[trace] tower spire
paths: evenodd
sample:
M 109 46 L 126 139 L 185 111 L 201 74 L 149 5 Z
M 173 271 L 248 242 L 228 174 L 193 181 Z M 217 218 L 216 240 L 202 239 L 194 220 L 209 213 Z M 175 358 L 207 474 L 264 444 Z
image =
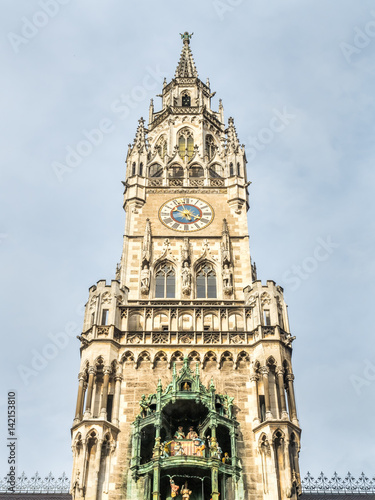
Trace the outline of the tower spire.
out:
M 228 120 L 227 139 L 228 149 L 233 152 L 237 151 L 239 147 L 239 142 L 236 129 L 234 124 L 234 120 L 231 116 Z
M 193 34 L 189 34 L 188 32 L 184 32 L 184 34 L 180 34 L 183 41 L 183 46 L 180 58 L 178 65 L 176 69 L 175 77 L 193 77 L 197 78 L 198 74 L 196 69 L 195 64 L 191 50 L 189 46 L 191 38 Z

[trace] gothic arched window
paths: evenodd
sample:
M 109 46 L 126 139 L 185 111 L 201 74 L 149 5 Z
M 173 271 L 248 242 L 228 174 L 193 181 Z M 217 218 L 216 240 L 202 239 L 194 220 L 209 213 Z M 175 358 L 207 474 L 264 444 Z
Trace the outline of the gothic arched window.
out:
M 229 175 L 230 177 L 234 176 L 234 168 L 233 163 L 230 163 L 229 168 Z
M 172 265 L 168 263 L 163 263 L 158 269 L 156 273 L 155 280 L 155 298 L 175 298 L 175 271 Z
M 154 163 L 156 164 L 151 165 L 149 169 L 149 177 L 161 177 L 162 175 L 163 169 L 161 166 L 161 165 Z
M 143 176 L 143 163 L 141 162 L 139 166 L 139 176 Z
M 181 158 L 185 158 L 186 153 L 189 161 L 192 157 L 194 153 L 194 141 L 192 131 L 186 128 L 181 131 L 180 131 L 178 139 L 178 145 L 179 155 Z
M 134 162 L 133 161 L 132 166 L 131 174 L 133 177 L 136 173 L 136 163 Z
M 202 167 L 198 165 L 194 165 L 190 167 L 189 172 L 189 177 L 192 178 L 200 177 L 204 177 L 204 171 Z
M 241 171 L 240 164 L 238 161 L 237 166 L 237 176 L 241 176 Z
M 207 135 L 205 142 L 205 150 L 209 160 L 210 160 L 214 157 L 216 149 L 215 141 L 214 140 L 212 136 L 213 135 Z
M 182 167 L 178 165 L 173 165 L 173 166 L 169 168 L 169 178 L 183 178 L 184 176 L 184 171 Z
M 209 169 L 209 174 L 211 178 L 223 178 L 224 174 L 223 166 L 219 164 L 214 164 L 216 165 L 212 165 Z
M 163 159 L 167 153 L 167 142 L 166 137 L 167 136 L 163 135 L 158 139 L 156 146 L 157 151 L 158 151 L 160 157 Z
M 184 93 L 182 96 L 182 106 L 185 107 L 190 107 L 191 105 L 191 99 L 189 94 L 188 93 Z
M 196 298 L 217 298 L 216 274 L 212 266 L 208 263 L 204 263 L 199 269 L 196 276 Z

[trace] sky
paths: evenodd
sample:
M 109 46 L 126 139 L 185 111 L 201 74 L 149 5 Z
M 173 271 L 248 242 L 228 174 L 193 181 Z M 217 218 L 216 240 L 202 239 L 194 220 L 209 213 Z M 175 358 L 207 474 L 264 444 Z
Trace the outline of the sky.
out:
M 272 0 L 191 0 L 183 5 L 172 0 L 136 2 L 77 0 L 22 0 L 2 3 L 0 20 L 2 77 L 0 81 L 1 119 L 0 251 L 2 323 L 2 357 L 0 384 L 0 473 L 7 474 L 7 393 L 15 390 L 17 403 L 17 472 L 70 475 L 72 464 L 70 437 L 78 385 L 80 331 L 89 287 L 101 279 L 112 280 L 121 254 L 124 219 L 122 200 L 127 145 L 133 140 L 139 117 L 148 118 L 149 99 L 153 98 L 158 111 L 163 78 L 172 79 L 182 48 L 179 32 L 194 32 L 191 45 L 200 79 L 210 78 L 214 110 L 222 98 L 226 122 L 233 115 L 240 142 L 246 145 L 251 207 L 248 214 L 251 251 L 261 281 L 271 279 L 284 287 L 292 334 L 297 337 L 293 345 L 293 363 L 298 414 L 302 429 L 301 472 L 316 474 L 374 473 L 375 352 L 374 347 L 374 250 L 375 6 L 372 1 Z M 81 148 L 84 139 L 90 140 L 90 148 Z

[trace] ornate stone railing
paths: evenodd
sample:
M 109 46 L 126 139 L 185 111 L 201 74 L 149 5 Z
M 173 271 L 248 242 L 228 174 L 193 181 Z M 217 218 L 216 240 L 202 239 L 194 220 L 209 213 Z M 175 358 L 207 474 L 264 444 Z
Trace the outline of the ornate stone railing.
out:
M 331 494 L 340 493 L 375 494 L 375 477 L 370 479 L 362 472 L 357 480 L 349 471 L 342 479 L 335 471 L 332 478 L 328 479 L 322 471 L 316 479 L 308 472 L 302 482 L 302 492 L 312 494 L 330 493 Z
M 319 494 L 325 493 L 334 494 L 348 494 L 352 493 L 363 494 L 375 494 L 375 477 L 369 478 L 362 472 L 357 479 L 349 472 L 342 478 L 335 472 L 329 480 L 322 471 L 316 479 L 308 472 L 302 481 L 302 493 Z M 52 493 L 69 493 L 70 479 L 64 472 L 56 479 L 51 472 L 43 479 L 37 472 L 29 479 L 24 472 L 17 478 L 14 493 L 31 493 L 35 494 Z M 0 482 L 0 493 L 8 493 L 10 488 L 5 476 Z
M 24 472 L 18 478 L 17 476 L 15 487 L 10 492 L 8 478 L 7 476 L 0 480 L 0 493 L 31 493 L 35 494 L 54 493 L 69 493 L 70 479 L 64 472 L 59 478 L 55 478 L 51 472 L 44 479 L 37 472 L 29 479 Z

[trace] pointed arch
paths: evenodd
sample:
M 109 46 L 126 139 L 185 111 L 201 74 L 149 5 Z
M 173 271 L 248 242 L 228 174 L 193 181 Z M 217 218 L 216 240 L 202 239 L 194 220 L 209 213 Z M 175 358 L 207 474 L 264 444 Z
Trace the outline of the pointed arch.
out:
M 203 361 L 203 368 L 207 368 L 212 367 L 210 368 L 217 367 L 218 367 L 217 357 L 216 353 L 212 351 L 209 351 L 205 353 Z
M 176 294 L 176 270 L 174 265 L 168 259 L 164 259 L 155 265 L 153 275 L 154 273 L 154 294 L 155 298 L 175 298 Z
M 167 153 L 167 138 L 166 134 L 161 134 L 163 135 L 160 135 L 156 142 L 156 144 L 155 148 L 157 151 L 160 157 L 160 158 L 164 160 L 164 158 Z
M 236 363 L 236 368 L 240 369 L 249 368 L 250 364 L 250 358 L 249 354 L 245 351 L 241 351 L 237 356 Z
M 168 362 L 168 358 L 166 352 L 162 351 L 158 351 L 154 356 L 153 365 L 154 368 L 167 368 Z
M 138 355 L 136 366 L 138 368 L 142 366 L 142 365 L 146 365 L 147 363 L 151 363 L 151 357 L 149 352 L 145 350 Z
M 153 163 L 149 168 L 149 175 L 147 175 L 151 178 L 157 178 L 162 177 L 163 171 L 163 167 L 159 164 L 157 163 Z
M 224 178 L 224 168 L 222 164 L 218 163 L 213 163 L 213 164 L 209 166 L 209 176 L 212 178 Z
M 189 178 L 200 178 L 204 177 L 204 170 L 202 166 L 201 165 L 197 163 L 193 163 L 189 168 Z
M 125 351 L 121 357 L 121 361 L 120 362 L 125 366 L 128 364 L 133 364 L 134 362 L 134 355 L 132 351 L 128 350 L 126 351 Z
M 216 143 L 212 135 L 211 134 L 207 134 L 205 140 L 205 153 L 207 156 L 209 161 L 212 160 L 215 155 L 216 151 Z
M 187 160 L 191 160 L 194 154 L 194 135 L 192 129 L 188 127 L 184 127 L 178 131 L 177 135 L 177 139 L 178 151 L 179 155 L 183 160 L 187 156 Z
M 196 351 L 191 351 L 188 355 L 189 361 L 191 364 L 194 363 L 198 362 L 199 363 L 201 362 L 201 358 L 200 354 Z
M 220 368 L 228 369 L 233 367 L 233 356 L 231 352 L 230 351 L 226 351 L 224 352 L 223 352 L 220 358 Z
M 217 298 L 217 279 L 216 266 L 209 260 L 206 258 L 200 261 L 198 260 L 195 266 L 195 284 L 196 298 Z

